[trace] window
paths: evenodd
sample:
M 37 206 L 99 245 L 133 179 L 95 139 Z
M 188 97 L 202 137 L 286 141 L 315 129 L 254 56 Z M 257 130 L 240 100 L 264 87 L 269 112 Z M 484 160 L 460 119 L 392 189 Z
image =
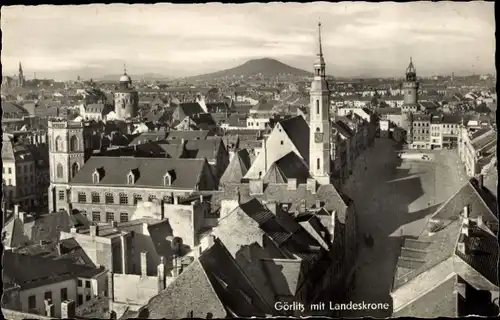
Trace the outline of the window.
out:
M 64 200 L 65 198 L 65 192 L 64 190 L 60 190 L 58 193 L 59 196 L 59 200 Z
M 63 178 L 63 168 L 62 164 L 57 164 L 56 170 L 56 174 L 57 178 Z
M 36 309 L 36 296 L 34 295 L 28 297 L 28 309 L 33 310 L 31 309 Z
M 80 279 L 78 279 L 78 287 L 82 287 L 83 285 L 82 280 Z
M 79 171 L 79 167 L 78 163 L 73 163 L 71 171 L 71 177 L 74 177 L 77 173 Z
M 93 173 L 93 183 L 98 183 L 100 181 L 100 177 L 98 172 L 97 171 Z
M 32 174 L 30 177 L 30 183 L 33 183 L 33 179 L 34 181 Z
M 316 114 L 319 115 L 320 113 L 319 100 L 316 100 Z
M 8 167 L 8 173 L 11 174 L 12 172 L 12 168 L 10 167 Z
M 85 285 L 86 288 L 91 288 L 91 281 L 90 280 L 86 280 Z
M 122 205 L 127 205 L 128 203 L 128 196 L 125 194 L 124 193 L 120 193 L 119 198 L 119 203 Z
M 33 164 L 30 165 L 30 170 L 29 170 L 31 174 L 33 171 Z
M 62 288 L 60 291 L 61 301 L 64 301 L 68 299 L 68 297 L 67 288 Z
M 284 141 L 280 141 L 280 144 L 283 145 L 284 143 Z
M 120 222 L 128 222 L 128 213 L 123 212 L 121 213 L 120 214 Z
M 82 305 L 83 303 L 83 296 L 82 294 L 78 294 L 78 300 L 77 298 L 78 302 L 77 301 L 78 305 Z
M 108 204 L 114 204 L 114 195 L 111 193 L 106 193 L 105 196 L 105 203 Z
M 151 202 L 156 199 L 156 196 L 155 195 L 151 195 L 148 197 L 148 201 Z
M 52 291 L 48 291 L 44 293 L 44 300 L 52 300 Z
M 92 214 L 92 221 L 97 222 L 101 222 L 101 213 L 98 211 L 93 211 Z
M 169 204 L 173 203 L 172 202 L 172 198 L 169 196 L 164 196 L 163 198 L 163 202 Z
M 100 197 L 99 193 L 95 192 L 92 192 L 91 195 L 91 202 L 94 203 L 100 203 Z
M 90 295 L 86 295 L 86 301 L 88 301 L 92 298 L 91 297 Z
M 78 138 L 76 136 L 72 136 L 70 139 L 70 151 L 74 151 L 78 150 Z
M 321 161 L 319 157 L 317 160 L 317 170 L 320 170 L 320 161 Z
M 143 196 L 136 194 L 134 196 L 134 205 L 138 205 L 136 204 L 140 201 L 142 201 L 142 197 Z
M 112 212 L 106 212 L 106 222 L 113 222 L 114 220 L 114 213 Z
M 21 173 L 24 171 L 22 169 L 24 168 L 22 166 L 18 166 L 18 170 L 20 174 Z
M 87 201 L 86 197 L 86 193 L 82 192 L 79 192 L 78 195 L 78 203 L 86 203 Z
M 58 151 L 62 151 L 62 139 L 58 136 L 59 137 L 56 137 L 54 146 L 55 148 L 56 153 Z

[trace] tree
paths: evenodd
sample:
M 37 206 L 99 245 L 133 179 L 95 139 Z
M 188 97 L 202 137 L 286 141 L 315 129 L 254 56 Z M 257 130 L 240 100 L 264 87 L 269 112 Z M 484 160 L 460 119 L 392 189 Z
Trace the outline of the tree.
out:
M 486 103 L 482 102 L 482 103 L 476 106 L 475 111 L 478 113 L 489 113 L 492 111 L 487 107 Z

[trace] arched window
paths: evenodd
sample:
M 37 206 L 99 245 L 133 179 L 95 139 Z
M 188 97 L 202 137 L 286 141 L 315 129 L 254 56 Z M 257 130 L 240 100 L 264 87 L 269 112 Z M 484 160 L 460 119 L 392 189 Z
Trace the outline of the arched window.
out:
M 77 137 L 73 135 L 70 139 L 70 151 L 74 151 L 78 150 L 78 139 Z
M 77 174 L 79 170 L 79 166 L 78 163 L 73 163 L 71 170 L 71 178 L 72 178 Z
M 60 136 L 57 136 L 55 140 L 54 147 L 55 151 L 62 151 L 62 140 Z
M 316 100 L 316 114 L 319 115 L 320 113 L 319 100 Z
M 320 158 L 317 158 L 317 170 L 320 170 Z
M 56 174 L 57 178 L 63 178 L 63 168 L 62 164 L 58 163 L 60 164 L 57 164 L 56 170 Z

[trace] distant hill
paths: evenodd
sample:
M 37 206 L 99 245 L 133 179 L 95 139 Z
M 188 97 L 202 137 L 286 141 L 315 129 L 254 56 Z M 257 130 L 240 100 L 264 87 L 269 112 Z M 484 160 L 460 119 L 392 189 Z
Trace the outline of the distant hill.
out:
M 239 66 L 232 68 L 212 73 L 189 77 L 186 79 L 191 80 L 207 80 L 219 78 L 229 78 L 234 76 L 238 77 L 242 76 L 245 77 L 258 76 L 259 74 L 265 77 L 275 77 L 278 75 L 290 75 L 299 77 L 312 75 L 312 73 L 304 70 L 292 67 L 277 60 L 269 58 L 264 58 L 262 59 L 256 59 L 250 60 Z

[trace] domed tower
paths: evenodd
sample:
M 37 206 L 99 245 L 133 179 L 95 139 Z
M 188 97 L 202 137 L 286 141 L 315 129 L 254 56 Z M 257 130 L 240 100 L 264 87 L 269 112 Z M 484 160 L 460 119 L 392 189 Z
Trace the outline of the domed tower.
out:
M 317 58 L 314 64 L 314 77 L 311 84 L 310 95 L 310 133 L 309 170 L 312 177 L 322 185 L 330 183 L 331 167 L 330 154 L 331 144 L 330 93 L 328 84 L 326 80 L 325 63 L 323 56 L 321 38 L 321 22 L 318 25 L 318 49 Z
M 132 82 L 131 78 L 127 75 L 126 68 L 124 68 L 124 74 L 120 77 L 119 82 L 119 88 L 115 92 L 114 96 L 115 106 L 115 110 L 116 116 L 118 120 L 125 120 L 129 118 L 133 118 L 137 116 L 138 104 L 138 92 L 134 90 L 132 86 Z
M 416 112 L 418 108 L 418 92 L 419 84 L 417 80 L 416 70 L 414 66 L 411 57 L 410 62 L 408 67 L 406 70 L 406 78 L 403 84 L 404 94 L 404 103 L 402 109 L 404 111 Z

